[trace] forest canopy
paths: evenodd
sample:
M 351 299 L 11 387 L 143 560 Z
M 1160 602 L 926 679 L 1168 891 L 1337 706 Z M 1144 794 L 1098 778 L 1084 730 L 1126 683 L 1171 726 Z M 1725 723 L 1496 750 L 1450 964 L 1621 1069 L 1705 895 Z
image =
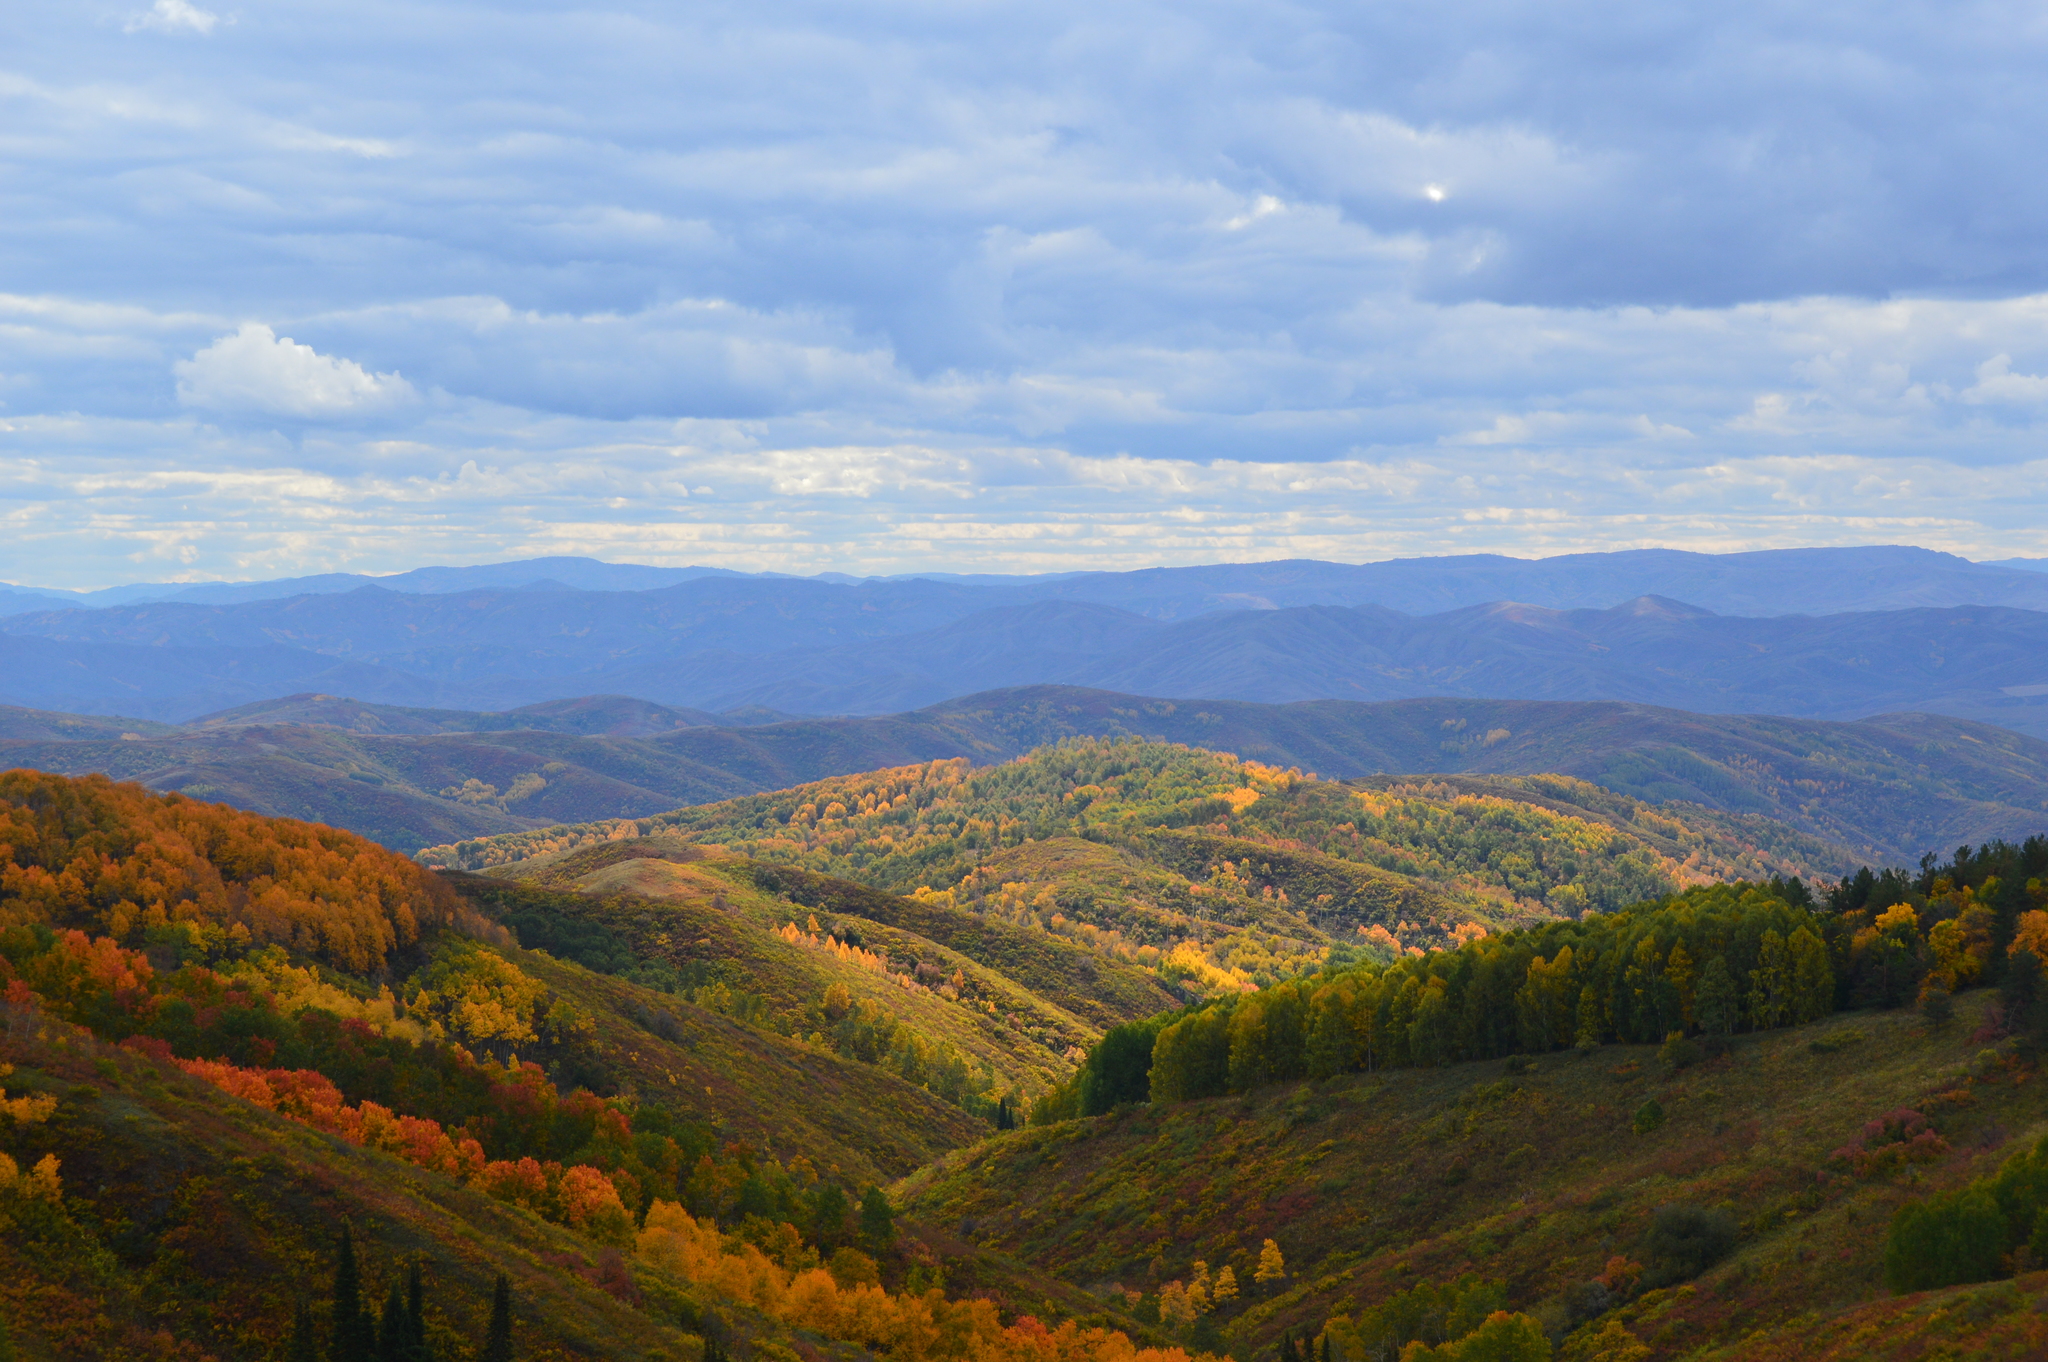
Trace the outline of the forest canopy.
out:
M 1806 1023 L 1851 1006 L 1896 1006 L 1998 980 L 2018 953 L 2036 970 L 2048 947 L 2048 838 L 1960 850 L 1947 866 L 1926 862 L 1918 875 L 1861 872 L 1840 882 L 1818 903 L 1801 879 L 1699 886 L 1627 909 L 1471 940 L 1457 948 L 1335 970 L 1191 1007 L 1176 1015 L 1117 1028 L 1092 1050 L 1075 1080 L 1040 1104 L 1036 1120 L 1097 1113 L 1125 1100 L 1183 1101 L 1349 1071 L 1442 1064 L 1605 1044 L 1677 1042 Z
M 124 945 L 195 943 L 284 946 L 354 972 L 381 969 L 393 951 L 415 942 L 424 928 L 453 921 L 462 911 L 454 893 L 424 868 L 357 835 L 322 825 L 270 818 L 94 776 L 74 778 L 26 770 L 0 772 L 0 925 L 39 925 L 86 930 Z

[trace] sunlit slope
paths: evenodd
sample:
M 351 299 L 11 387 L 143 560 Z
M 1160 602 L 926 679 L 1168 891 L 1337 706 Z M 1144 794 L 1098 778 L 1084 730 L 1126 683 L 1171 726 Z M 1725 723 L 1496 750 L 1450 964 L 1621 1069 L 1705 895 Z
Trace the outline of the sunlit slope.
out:
M 1288 961 L 1346 947 L 1440 944 L 1473 927 L 1497 928 L 1631 903 L 1701 881 L 1839 872 L 1850 865 L 1845 851 L 1766 819 L 1677 804 L 1654 807 L 1566 777 L 1457 777 L 1339 783 L 1175 744 L 1073 740 L 982 771 L 955 760 L 870 772 L 625 822 L 577 825 L 453 844 L 420 853 L 426 863 L 490 870 L 619 837 L 671 833 L 764 862 L 840 877 L 1052 931 L 1158 971 L 1181 943 L 1193 940 L 1208 963 L 1182 972 L 1219 968 L 1250 983 L 1286 972 Z
M 975 1241 L 1077 1282 L 1113 1281 L 1149 1293 L 1201 1260 L 1251 1280 L 1265 1238 L 1282 1248 L 1290 1274 L 1275 1292 L 1250 1294 L 1218 1316 L 1226 1339 L 1247 1349 L 1375 1304 L 1412 1285 L 1475 1273 L 1506 1280 L 1510 1306 L 1556 1324 L 1570 1323 L 1573 1297 L 1616 1255 L 1636 1254 L 1651 1213 L 1670 1202 L 1728 1209 L 1741 1227 L 1736 1252 L 1687 1287 L 1637 1296 L 1614 1315 L 1660 1356 L 1800 1356 L 1743 1339 L 1797 1322 L 1804 1338 L 1838 1337 L 1812 1322 L 1881 1296 L 1885 1225 L 1902 1201 L 1979 1176 L 2048 1129 L 2048 1088 L 2032 1069 L 1969 1039 L 1990 998 L 1964 994 L 1954 1025 L 1935 1033 L 1910 1013 L 1844 1014 L 1822 1023 L 1743 1038 L 1728 1058 L 1670 1075 L 1649 1046 L 1546 1055 L 1524 1073 L 1499 1062 L 1354 1075 L 1199 1102 L 1145 1107 L 998 1136 L 913 1175 L 900 1189 L 911 1214 L 936 1224 L 972 1226 Z M 1843 1174 L 1829 1156 L 1875 1119 L 1905 1106 L 1930 1115 L 1949 1150 L 1936 1163 L 1866 1180 Z M 1665 1113 L 1662 1126 L 1638 1135 L 1634 1115 L 1653 1098 Z
M 989 1095 L 1036 1093 L 1070 1075 L 1075 1060 L 1109 1023 L 1172 1004 L 1170 994 L 1138 992 L 1140 979 L 1124 979 L 1121 992 L 1137 994 L 1122 1014 L 1091 1005 L 1094 1021 L 1048 997 L 973 957 L 902 927 L 832 906 L 824 895 L 788 895 L 756 881 L 757 868 L 737 857 L 705 856 L 701 848 L 621 841 L 575 853 L 571 860 L 533 869 L 533 878 L 563 888 L 545 888 L 472 876 L 460 880 L 463 894 L 531 939 L 542 921 L 584 923 L 608 933 L 638 962 L 668 969 L 679 984 L 757 1027 L 802 1040 L 834 1031 L 849 1009 L 884 1012 L 940 1054 L 954 1053 L 985 1078 Z M 1065 953 L 1074 968 L 1095 968 L 1087 953 L 1069 947 Z
M 698 1005 L 531 951 L 507 952 L 519 967 L 577 1006 L 594 1023 L 590 1046 L 611 1090 L 633 1092 L 688 1119 L 702 1121 L 766 1154 L 786 1159 L 799 1154 L 859 1185 L 900 1176 L 940 1154 L 980 1138 L 988 1124 L 903 1078 Z

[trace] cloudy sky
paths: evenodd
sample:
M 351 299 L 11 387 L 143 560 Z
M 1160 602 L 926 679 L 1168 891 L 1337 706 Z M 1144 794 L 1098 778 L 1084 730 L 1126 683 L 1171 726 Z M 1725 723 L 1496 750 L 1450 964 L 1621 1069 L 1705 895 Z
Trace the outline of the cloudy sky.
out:
M 2048 512 L 2048 10 L 2030 3 L 1810 4 L 1442 0 L 1222 3 L 516 3 L 500 0 L 8 0 L 0 20 L 0 579 L 54 586 L 406 567 L 556 553 L 794 571 L 1044 570 L 1305 556 L 1357 561 L 1425 553 L 1907 542 L 1988 558 L 2043 554 Z

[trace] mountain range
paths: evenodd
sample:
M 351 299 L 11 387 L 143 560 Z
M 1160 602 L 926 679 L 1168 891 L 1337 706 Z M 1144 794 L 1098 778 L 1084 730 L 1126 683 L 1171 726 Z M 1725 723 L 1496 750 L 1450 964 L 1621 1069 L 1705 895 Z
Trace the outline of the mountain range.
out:
M 598 693 L 712 713 L 888 714 L 991 688 L 1057 683 L 1173 697 L 1281 702 L 1318 698 L 1376 700 L 1423 696 L 1627 701 L 1700 711 L 1847 719 L 1909 709 L 1966 717 L 2048 737 L 2048 574 L 1908 549 L 1848 549 L 1712 556 L 1658 551 L 1538 560 L 1455 558 L 1357 566 L 1296 562 L 1025 579 L 803 579 L 592 564 L 580 579 L 615 584 L 683 573 L 685 580 L 633 589 L 580 589 L 551 578 L 507 584 L 521 573 L 574 566 L 561 560 L 407 574 L 413 583 L 214 604 L 183 600 L 31 611 L 0 620 L 0 701 L 37 709 L 175 721 L 300 692 L 339 694 L 386 705 L 497 711 Z

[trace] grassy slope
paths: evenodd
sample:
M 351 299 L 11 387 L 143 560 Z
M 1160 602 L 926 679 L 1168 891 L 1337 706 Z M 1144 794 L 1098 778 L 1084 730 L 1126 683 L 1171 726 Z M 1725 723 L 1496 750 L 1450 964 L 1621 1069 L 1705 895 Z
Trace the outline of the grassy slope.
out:
M 860 1185 L 896 1177 L 985 1133 L 986 1124 L 890 1073 L 740 1023 L 684 1001 L 532 951 L 506 952 L 518 966 L 571 1000 L 597 1023 L 596 1050 L 616 1085 L 692 1119 L 712 1121 L 720 1130 L 784 1161 L 798 1153 Z M 672 1019 L 665 1037 L 643 1019 L 659 1012 Z
M 1500 1063 L 1366 1075 L 1021 1131 L 948 1156 L 900 1188 L 913 1216 L 949 1225 L 972 1221 L 978 1242 L 1080 1283 L 1112 1279 L 1146 1289 L 1184 1274 L 1193 1259 L 1234 1263 L 1243 1281 L 1264 1237 L 1279 1241 L 1294 1273 L 1286 1292 L 1252 1301 L 1225 1323 L 1233 1339 L 1252 1344 L 1377 1302 L 1415 1282 L 1474 1271 L 1507 1279 L 1515 1308 L 1540 1309 L 1598 1273 L 1610 1254 L 1630 1252 L 1656 1206 L 1678 1202 L 1728 1206 L 1745 1228 L 1738 1253 L 1686 1289 L 1640 1298 L 1620 1314 L 1663 1357 L 1715 1354 L 1760 1329 L 1799 1328 L 1818 1340 L 1833 1326 L 1801 1320 L 1880 1313 L 1883 1229 L 1902 1200 L 1982 1174 L 2048 1121 L 2048 1088 L 2029 1068 L 2004 1066 L 1973 1082 L 1971 1029 L 1989 998 L 1964 994 L 1955 1025 L 1937 1035 L 1911 1014 L 1846 1014 L 1818 1025 L 1745 1039 L 1731 1056 L 1667 1079 L 1649 1049 L 1618 1047 L 1543 1057 L 1528 1075 L 1508 1076 Z M 1956 1152 L 1913 1178 L 1822 1185 L 1815 1178 L 1829 1154 L 1880 1113 L 1914 1103 L 1933 1116 Z M 1655 1095 L 1670 1119 L 1647 1137 L 1631 1133 L 1631 1113 Z M 1741 1355 L 1779 1356 L 1761 1341 Z
M 856 883 L 795 868 L 745 862 L 742 872 L 767 892 L 786 894 L 792 902 L 809 909 L 853 917 L 922 937 L 998 972 L 1038 996 L 1104 1030 L 1120 1022 L 1144 1018 L 1179 1005 L 1181 999 L 1161 988 L 1153 974 L 1051 935 L 991 919 L 951 905 L 888 894 Z M 1092 851 L 1115 854 L 1092 843 L 1078 843 Z M 1050 850 L 1068 840 L 1034 844 Z

